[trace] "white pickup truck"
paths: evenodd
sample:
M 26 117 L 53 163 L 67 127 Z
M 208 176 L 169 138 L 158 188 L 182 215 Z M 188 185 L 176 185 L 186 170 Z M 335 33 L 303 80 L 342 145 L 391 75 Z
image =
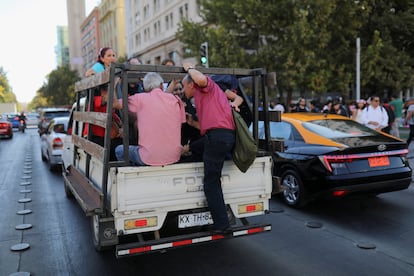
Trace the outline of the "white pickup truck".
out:
M 101 250 L 115 247 L 116 257 L 124 257 L 214 241 L 270 231 L 272 226 L 262 218 L 253 223 L 249 219 L 256 217 L 264 217 L 268 210 L 273 187 L 277 182 L 272 180 L 272 161 L 269 149 L 259 147 L 256 160 L 246 173 L 242 173 L 231 160 L 225 162 L 222 174 L 222 187 L 229 217 L 232 224 L 232 231 L 228 234 L 213 234 L 211 226 L 212 222 L 203 190 L 203 163 L 199 162 L 178 163 L 166 166 L 130 166 L 128 161 L 109 161 L 111 114 L 94 112 L 90 103 L 100 84 L 109 84 L 108 111 L 113 105 L 112 95 L 117 92 L 114 84 L 116 79 L 122 79 L 122 91 L 126 91 L 128 83 L 137 83 L 146 72 L 153 71 L 160 73 L 165 79 L 180 78 L 186 73 L 178 67 L 114 64 L 109 71 L 97 75 L 80 81 L 75 84 L 76 100 L 72 113 L 71 124 L 72 128 L 71 133 L 64 142 L 65 148 L 63 155 L 63 173 L 66 196 L 76 199 L 91 221 L 95 248 Z M 211 68 L 199 70 L 209 74 L 222 74 L 243 77 L 257 103 L 258 96 L 267 99 L 266 72 L 261 69 L 237 69 Z M 92 142 L 85 132 L 93 124 L 106 128 L 104 148 Z M 258 106 L 246 101 L 244 110 L 250 117 L 254 130 L 257 135 Z M 239 91 L 247 101 L 247 95 L 239 80 Z M 122 110 L 123 123 L 128 123 L 127 110 Z M 123 128 L 123 137 L 128 137 L 128 128 Z M 122 96 L 125 103 L 128 95 L 124 92 Z M 128 145 L 128 139 L 123 138 L 124 145 Z M 263 118 L 268 118 L 266 110 L 264 114 Z

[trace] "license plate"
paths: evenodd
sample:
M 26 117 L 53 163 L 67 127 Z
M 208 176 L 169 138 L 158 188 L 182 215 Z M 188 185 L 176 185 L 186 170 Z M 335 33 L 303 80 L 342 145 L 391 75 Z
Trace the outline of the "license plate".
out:
M 213 224 L 213 221 L 210 212 L 199 212 L 201 213 L 196 213 L 179 215 L 178 220 L 178 227 L 180 228 L 184 228 L 196 226 L 200 226 L 204 225 Z
M 389 158 L 387 156 L 383 156 L 381 157 L 374 157 L 368 158 L 369 163 L 370 167 L 388 166 L 390 165 Z

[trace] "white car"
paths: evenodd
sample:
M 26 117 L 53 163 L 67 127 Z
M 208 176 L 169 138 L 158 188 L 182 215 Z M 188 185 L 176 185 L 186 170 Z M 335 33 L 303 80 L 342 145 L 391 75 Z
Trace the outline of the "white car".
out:
M 64 141 L 66 136 L 67 136 L 69 117 L 57 117 L 52 119 L 48 125 L 45 132 L 40 136 L 41 142 L 41 155 L 42 161 L 48 161 L 50 170 L 58 169 L 62 163 L 62 154 L 64 146 Z
M 33 127 L 38 127 L 38 125 L 40 121 L 40 114 L 35 112 L 31 112 L 26 114 L 26 125 L 29 129 L 29 127 L 35 128 Z

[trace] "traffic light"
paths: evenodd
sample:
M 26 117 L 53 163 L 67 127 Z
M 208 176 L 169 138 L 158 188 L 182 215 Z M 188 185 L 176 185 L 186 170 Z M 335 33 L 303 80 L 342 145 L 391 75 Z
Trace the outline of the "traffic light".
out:
M 200 46 L 200 59 L 201 63 L 204 67 L 208 68 L 208 42 L 203 42 Z

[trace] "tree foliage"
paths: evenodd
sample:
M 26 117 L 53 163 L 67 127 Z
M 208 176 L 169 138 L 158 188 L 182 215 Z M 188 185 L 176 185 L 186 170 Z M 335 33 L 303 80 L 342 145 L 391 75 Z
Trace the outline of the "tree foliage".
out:
M 60 106 L 71 105 L 74 101 L 75 97 L 74 88 L 74 83 L 80 79 L 76 70 L 72 70 L 67 66 L 62 66 L 52 71 L 47 77 L 47 81 L 37 92 L 35 97 L 30 104 L 30 108 L 34 108 L 56 106 Z
M 4 67 L 0 67 L 0 103 L 15 103 L 17 102 L 15 94 L 13 93 L 8 80 L 7 75 L 3 68 Z
M 321 94 L 328 92 L 334 92 L 351 96 L 355 88 L 356 48 L 356 38 L 361 37 L 361 90 L 364 95 L 378 94 L 382 95 L 394 93 L 406 88 L 414 86 L 413 71 L 414 44 L 412 40 L 414 29 L 414 3 L 409 0 L 394 1 L 378 0 L 363 0 L 355 1 L 333 0 L 329 1 L 321 0 L 232 0 L 201 0 L 201 11 L 205 24 L 198 24 L 183 20 L 176 35 L 189 51 L 189 55 L 198 56 L 199 45 L 206 40 L 209 44 L 209 63 L 211 67 L 263 67 L 270 71 L 276 71 L 278 76 L 278 85 L 279 91 Z

